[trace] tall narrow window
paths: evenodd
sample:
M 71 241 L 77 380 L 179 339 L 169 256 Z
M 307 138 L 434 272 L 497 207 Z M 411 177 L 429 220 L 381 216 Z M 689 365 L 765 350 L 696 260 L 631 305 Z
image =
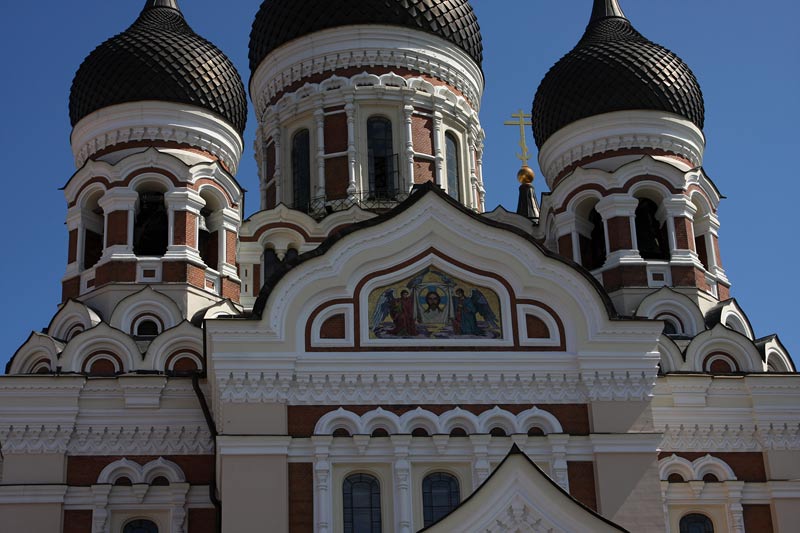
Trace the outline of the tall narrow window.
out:
M 460 200 L 460 179 L 458 149 L 458 143 L 456 137 L 451 133 L 447 133 L 445 136 L 447 179 L 447 193 L 456 200 Z
M 343 499 L 344 533 L 381 533 L 381 508 L 380 485 L 376 478 L 367 474 L 354 474 L 345 479 L 343 485 Z
M 397 157 L 394 153 L 391 121 L 383 117 L 372 117 L 367 121 L 369 186 L 370 195 L 378 199 L 390 199 L 395 196 L 397 187 Z
M 293 208 L 308 212 L 310 204 L 311 192 L 310 139 L 309 131 L 305 129 L 295 133 L 292 142 L 292 167 L 293 189 Z
M 585 249 L 586 255 L 583 259 L 583 265 L 589 270 L 593 270 L 601 267 L 605 264 L 606 256 L 605 228 L 601 215 L 593 207 L 589 214 L 588 220 L 592 226 L 588 247 Z
M 423 504 L 424 526 L 427 527 L 435 523 L 448 514 L 460 504 L 460 490 L 459 483 L 456 477 L 447 473 L 434 473 L 425 477 L 422 484 L 423 496 Z
M 139 206 L 134 225 L 134 253 L 139 256 L 163 256 L 166 252 L 168 244 L 168 217 L 164 202 L 164 194 L 160 192 L 139 192 Z
M 123 529 L 123 533 L 158 533 L 159 531 L 158 526 L 153 522 L 149 520 L 133 520 L 135 521 L 128 522 Z
M 651 200 L 645 198 L 640 200 L 635 213 L 636 232 L 640 255 L 645 259 L 660 260 L 669 260 L 669 248 L 665 225 L 660 224 L 656 216 L 658 209 L 656 203 Z
M 104 213 L 102 209 L 99 205 L 99 200 L 102 196 L 102 192 L 93 196 L 87 203 L 84 209 L 84 221 L 83 262 L 83 269 L 88 269 L 93 267 L 100 259 L 102 255 L 104 247 Z
M 707 516 L 694 513 L 696 514 L 690 514 L 683 517 L 680 522 L 680 533 L 714 533 L 714 529 L 712 521 Z

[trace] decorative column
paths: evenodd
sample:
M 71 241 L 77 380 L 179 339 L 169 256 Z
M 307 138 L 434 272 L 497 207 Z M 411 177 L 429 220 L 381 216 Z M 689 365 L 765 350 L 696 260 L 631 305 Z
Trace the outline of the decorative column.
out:
M 476 157 L 476 133 L 471 127 L 467 133 L 467 159 L 470 187 L 467 188 L 469 195 L 465 200 L 465 204 L 474 209 L 478 209 L 480 193 L 475 163 Z
M 718 255 L 718 233 L 720 226 L 719 220 L 715 214 L 709 213 L 696 223 L 695 230 L 697 234 L 702 234 L 705 240 L 708 262 L 708 272 L 720 280 L 727 283 L 727 278 Z
M 329 436 L 313 436 L 312 441 L 315 447 L 314 456 L 314 514 L 315 532 L 320 533 L 329 533 L 333 526 L 332 503 L 333 493 L 332 495 L 331 465 L 329 459 L 329 451 L 333 438 Z
M 110 485 L 94 485 L 91 487 L 93 508 L 92 511 L 92 533 L 110 533 L 109 513 L 107 509 L 109 496 L 112 488 Z
M 345 97 L 346 102 L 345 109 L 347 119 L 348 147 L 347 151 L 348 155 L 348 169 L 349 181 L 347 193 L 351 200 L 355 200 L 355 196 L 357 192 L 356 177 L 356 165 L 357 154 L 355 140 L 355 112 L 354 95 L 350 94 Z
M 569 493 L 568 464 L 566 459 L 567 451 L 567 446 L 569 439 L 569 435 L 558 435 L 552 434 L 547 437 L 552 449 L 552 467 L 553 477 L 557 484 Z
M 603 198 L 595 206 L 596 211 L 600 214 L 604 221 L 607 246 L 607 257 L 606 266 L 614 266 L 627 263 L 636 263 L 640 264 L 644 261 L 638 251 L 638 245 L 636 236 L 635 217 L 636 209 L 639 203 L 637 199 L 624 194 L 614 194 Z
M 411 187 L 414 183 L 414 153 L 412 120 L 414 111 L 414 106 L 407 103 L 403 108 L 404 118 L 404 127 L 406 166 L 406 179 L 404 184 L 402 174 L 400 177 L 401 182 L 400 189 L 404 192 L 410 191 Z
M 275 154 L 275 165 L 273 178 L 275 189 L 275 194 L 276 206 L 282 202 L 282 156 L 281 135 L 281 131 L 279 127 L 277 127 L 271 132 L 271 137 L 273 141 Z M 279 119 L 276 116 L 276 121 Z
M 171 520 L 171 533 L 184 533 L 186 524 L 187 515 L 186 508 L 186 498 L 190 488 L 189 483 L 178 483 L 170 485 L 171 493 L 171 504 L 172 504 L 170 516 Z
M 397 525 L 397 531 L 400 533 L 412 533 L 413 516 L 412 511 L 411 466 L 408 458 L 409 452 L 409 448 L 412 438 L 410 435 L 392 435 L 391 440 L 394 446 L 394 471 L 395 493 L 395 517 Z
M 740 481 L 726 481 L 724 484 L 728 494 L 728 509 L 730 524 L 729 524 L 731 533 L 745 533 L 744 516 L 742 503 L 741 503 L 744 486 L 744 482 Z
M 118 260 L 135 260 L 136 257 L 133 252 L 134 213 L 139 196 L 137 192 L 126 188 L 113 188 L 106 192 L 104 196 L 99 200 L 98 204 L 103 210 L 105 215 L 104 240 L 104 248 L 101 261 Z
M 320 106 L 316 109 L 314 114 L 317 132 L 317 151 L 316 155 L 318 171 L 317 172 L 318 182 L 316 196 L 324 202 L 326 194 L 325 185 L 325 141 L 325 113 L 320 99 Z
M 688 265 L 703 268 L 695 249 L 693 220 L 697 210 L 689 198 L 683 195 L 676 195 L 670 198 L 665 199 L 662 206 L 659 210 L 663 209 L 665 213 L 671 254 L 670 262 L 675 264 Z
M 577 263 L 581 263 L 581 257 L 579 241 L 579 236 L 576 229 L 575 224 L 577 218 L 575 214 L 570 212 L 563 212 L 556 215 L 554 220 L 555 230 L 559 254 L 572 260 Z
M 476 152 L 476 161 L 478 184 L 478 209 L 481 213 L 485 212 L 485 190 L 483 180 L 483 174 L 482 159 L 484 147 L 485 132 L 481 129 L 480 136 Z
M 190 189 L 174 190 L 164 195 L 169 217 L 168 234 L 168 247 L 163 259 L 174 261 L 187 261 L 205 266 L 199 254 L 198 248 L 198 222 L 202 209 L 205 205 L 205 200 L 196 192 Z
M 212 215 L 212 224 L 218 229 L 219 257 L 219 271 L 222 276 L 239 281 L 238 271 L 236 265 L 236 242 L 240 224 L 239 215 L 237 211 L 228 207 Z
M 491 472 L 491 467 L 488 454 L 488 447 L 492 438 L 490 435 L 471 435 L 469 437 L 473 447 L 473 490 L 476 490 L 489 476 Z
M 441 186 L 443 183 L 443 170 L 444 156 L 442 146 L 442 138 L 443 114 L 438 110 L 433 113 L 433 135 L 435 164 L 435 180 L 437 184 Z

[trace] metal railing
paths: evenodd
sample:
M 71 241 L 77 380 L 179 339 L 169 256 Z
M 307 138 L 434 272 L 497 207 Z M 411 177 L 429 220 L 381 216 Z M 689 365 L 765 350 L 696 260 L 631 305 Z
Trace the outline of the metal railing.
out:
M 331 198 L 324 196 L 312 198 L 309 202 L 289 207 L 306 213 L 318 220 L 336 212 L 343 211 L 355 206 L 365 210 L 383 212 L 390 210 L 409 197 L 410 193 L 397 190 L 387 190 L 383 191 L 366 191 L 352 194 L 339 198 Z

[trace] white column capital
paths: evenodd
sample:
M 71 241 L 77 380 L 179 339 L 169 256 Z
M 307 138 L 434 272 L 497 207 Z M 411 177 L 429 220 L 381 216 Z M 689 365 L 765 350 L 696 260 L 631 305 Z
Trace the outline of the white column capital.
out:
M 139 198 L 139 194 L 135 191 L 125 188 L 111 188 L 99 199 L 98 204 L 106 213 L 117 211 L 125 211 L 134 209 L 135 205 Z
M 187 211 L 199 215 L 202 209 L 206 205 L 206 201 L 197 192 L 190 189 L 183 189 L 170 192 L 164 195 L 166 205 L 168 209 L 179 211 Z
M 614 194 L 602 198 L 596 205 L 595 209 L 602 217 L 605 220 L 618 217 L 629 217 L 634 215 L 639 204 L 639 200 L 626 194 Z

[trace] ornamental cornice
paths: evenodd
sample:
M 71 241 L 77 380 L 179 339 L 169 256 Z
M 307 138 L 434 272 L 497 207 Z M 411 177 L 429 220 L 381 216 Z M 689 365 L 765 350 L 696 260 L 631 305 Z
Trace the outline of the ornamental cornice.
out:
M 216 398 L 225 403 L 267 403 L 278 402 L 299 405 L 335 404 L 346 405 L 371 404 L 427 404 L 490 403 L 502 404 L 559 403 L 585 403 L 589 401 L 614 401 L 645 400 L 650 396 L 656 377 L 645 374 L 633 375 L 628 373 L 598 372 L 582 375 L 574 373 L 553 373 L 530 375 L 475 375 L 459 376 L 391 374 L 319 374 L 300 376 L 293 374 L 249 373 L 243 372 L 217 376 Z
M 718 452 L 731 451 L 736 452 L 774 450 L 800 450 L 800 423 L 771 424 L 762 426 L 752 425 L 710 425 L 676 426 L 666 425 L 663 429 L 663 438 L 660 448 L 665 451 Z
M 198 455 L 213 454 L 213 439 L 207 428 L 200 426 L 135 426 L 81 427 L 54 425 L 12 425 L 0 427 L 0 442 L 3 454 L 55 454 L 86 455 L 117 455 L 122 453 L 129 455 Z

